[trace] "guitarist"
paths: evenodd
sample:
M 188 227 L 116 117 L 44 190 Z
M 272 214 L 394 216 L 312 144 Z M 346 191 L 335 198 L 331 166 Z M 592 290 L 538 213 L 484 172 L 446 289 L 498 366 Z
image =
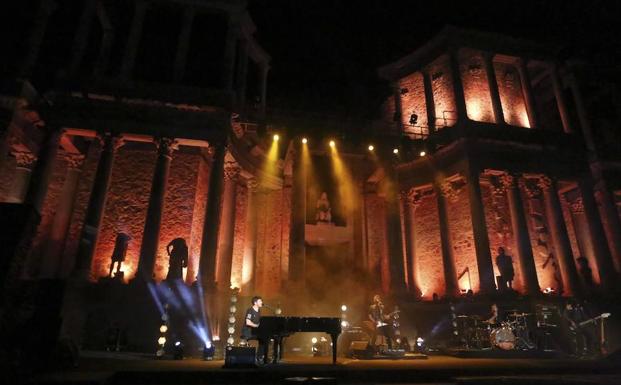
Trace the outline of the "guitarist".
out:
M 596 342 L 596 336 L 593 329 L 590 325 L 584 326 L 580 326 L 581 323 L 590 319 L 583 306 L 576 302 L 572 301 L 568 301 L 562 314 L 564 320 L 567 326 L 568 336 L 570 339 L 571 351 L 574 355 L 582 357 L 592 355 L 594 352 L 594 345 Z
M 370 342 L 370 346 L 374 346 L 378 335 L 380 334 L 386 337 L 388 349 L 392 351 L 392 341 L 394 337 L 394 328 L 391 321 L 391 318 L 395 312 L 388 314 L 384 314 L 384 305 L 379 294 L 376 294 L 373 298 L 373 303 L 370 305 L 368 317 L 374 326 Z

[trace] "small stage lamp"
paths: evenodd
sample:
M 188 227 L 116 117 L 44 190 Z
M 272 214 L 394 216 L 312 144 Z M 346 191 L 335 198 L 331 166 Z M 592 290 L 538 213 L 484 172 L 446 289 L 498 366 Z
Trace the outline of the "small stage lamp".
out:
M 302 142 L 303 144 L 307 144 L 308 141 L 307 138 L 302 138 Z
M 183 351 L 184 347 L 183 345 L 180 341 L 176 341 L 174 344 L 173 351 L 173 359 L 176 360 L 183 360 L 184 350 Z
M 203 350 L 203 360 L 209 360 L 207 361 L 213 360 L 215 353 L 215 346 L 209 341 L 207 342 L 206 342 L 204 347 Z

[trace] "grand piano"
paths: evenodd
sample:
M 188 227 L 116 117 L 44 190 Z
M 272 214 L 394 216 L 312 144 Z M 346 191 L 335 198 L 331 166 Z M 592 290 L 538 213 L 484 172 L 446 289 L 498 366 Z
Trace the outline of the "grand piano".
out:
M 283 339 L 297 332 L 324 332 L 330 335 L 332 343 L 333 364 L 336 364 L 337 348 L 337 341 L 338 337 L 341 332 L 341 319 L 329 317 L 305 317 L 283 316 L 261 316 L 259 327 L 254 331 L 257 338 L 265 340 L 269 343 L 270 338 L 274 340 L 274 344 L 273 363 L 277 363 L 280 356 L 280 351 Z M 264 358 L 267 360 L 267 350 Z

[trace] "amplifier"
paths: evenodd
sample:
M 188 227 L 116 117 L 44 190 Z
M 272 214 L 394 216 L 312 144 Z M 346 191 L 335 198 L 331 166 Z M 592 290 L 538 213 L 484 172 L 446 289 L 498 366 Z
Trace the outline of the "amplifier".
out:
M 354 358 L 366 358 L 372 356 L 373 352 L 369 345 L 369 341 L 351 341 L 348 351 L 348 356 Z
M 256 347 L 241 347 L 227 346 L 225 354 L 225 361 L 224 366 L 225 368 L 242 367 L 255 367 Z

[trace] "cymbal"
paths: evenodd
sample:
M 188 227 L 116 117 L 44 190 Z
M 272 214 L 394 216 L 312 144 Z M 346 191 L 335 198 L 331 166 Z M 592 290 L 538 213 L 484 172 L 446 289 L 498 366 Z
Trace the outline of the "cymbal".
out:
M 466 315 L 457 315 L 456 318 L 470 318 L 470 316 Z

